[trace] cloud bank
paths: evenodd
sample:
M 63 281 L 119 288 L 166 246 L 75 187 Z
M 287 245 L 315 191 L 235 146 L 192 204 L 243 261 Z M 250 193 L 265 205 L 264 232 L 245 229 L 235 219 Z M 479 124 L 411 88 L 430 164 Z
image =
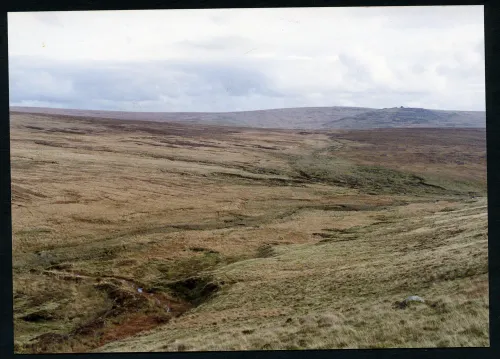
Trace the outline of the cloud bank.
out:
M 231 111 L 310 106 L 354 106 L 379 108 L 401 106 L 459 110 L 485 110 L 483 6 L 464 7 L 375 8 L 257 9 L 74 12 L 14 13 L 8 14 L 10 93 L 10 105 L 129 111 Z

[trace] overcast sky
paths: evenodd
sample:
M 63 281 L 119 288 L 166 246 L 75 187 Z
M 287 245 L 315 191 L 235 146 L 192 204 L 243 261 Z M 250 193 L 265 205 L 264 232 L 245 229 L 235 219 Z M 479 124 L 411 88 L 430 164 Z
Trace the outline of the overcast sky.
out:
M 417 107 L 458 110 L 485 110 L 484 26 L 482 5 L 461 7 L 329 8 L 116 11 L 8 13 L 9 48 L 10 105 L 130 111 L 233 111 L 306 106 Z

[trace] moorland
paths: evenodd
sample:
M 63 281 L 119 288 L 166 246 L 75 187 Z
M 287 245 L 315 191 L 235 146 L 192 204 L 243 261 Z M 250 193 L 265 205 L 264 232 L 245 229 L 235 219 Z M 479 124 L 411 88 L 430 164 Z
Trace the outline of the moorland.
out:
M 194 123 L 154 122 L 51 114 L 15 112 L 11 114 L 11 147 L 15 351 L 21 353 L 241 350 L 489 346 L 488 257 L 486 177 L 486 133 L 484 128 L 384 128 L 372 130 L 321 129 L 313 130 L 268 129 Z M 422 296 L 426 303 L 400 304 L 410 295 Z

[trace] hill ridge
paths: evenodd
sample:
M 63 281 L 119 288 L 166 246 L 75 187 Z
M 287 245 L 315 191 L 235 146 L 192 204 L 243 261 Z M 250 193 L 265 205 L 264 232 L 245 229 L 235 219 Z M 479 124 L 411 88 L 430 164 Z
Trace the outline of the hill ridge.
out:
M 428 127 L 443 128 L 450 127 L 485 128 L 486 124 L 485 111 L 468 111 L 434 110 L 422 108 L 404 107 L 385 108 L 381 109 L 362 107 L 344 107 L 340 106 L 322 107 L 300 107 L 228 112 L 136 112 L 93 110 L 66 109 L 35 107 L 25 107 L 11 106 L 9 111 L 17 113 L 46 114 L 53 115 L 65 115 L 77 117 L 89 117 L 124 120 L 132 120 L 162 122 L 180 122 L 193 124 L 214 125 L 225 125 L 261 128 L 302 129 L 307 130 L 332 129 L 362 129 L 412 127 Z

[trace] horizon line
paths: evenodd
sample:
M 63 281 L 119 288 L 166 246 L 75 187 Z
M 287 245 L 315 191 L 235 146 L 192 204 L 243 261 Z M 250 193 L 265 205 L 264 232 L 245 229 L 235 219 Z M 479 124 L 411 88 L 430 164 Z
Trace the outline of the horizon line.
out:
M 383 107 L 379 108 L 375 107 L 353 106 L 340 106 L 336 105 L 328 106 L 307 106 L 291 107 L 271 108 L 267 108 L 252 110 L 222 111 L 141 111 L 119 110 L 92 109 L 72 108 L 49 107 L 33 106 L 29 106 L 9 105 L 9 113 L 13 108 L 28 109 L 50 109 L 55 110 L 78 111 L 107 112 L 143 113 L 157 113 L 169 113 L 188 114 L 194 113 L 201 114 L 205 113 L 218 114 L 239 113 L 252 112 L 296 109 L 331 108 L 354 108 L 372 110 L 397 109 L 399 108 L 414 109 L 420 109 L 438 111 L 468 112 L 486 112 L 486 109 L 482 110 L 465 110 L 443 109 L 420 107 L 401 106 L 387 107 Z

